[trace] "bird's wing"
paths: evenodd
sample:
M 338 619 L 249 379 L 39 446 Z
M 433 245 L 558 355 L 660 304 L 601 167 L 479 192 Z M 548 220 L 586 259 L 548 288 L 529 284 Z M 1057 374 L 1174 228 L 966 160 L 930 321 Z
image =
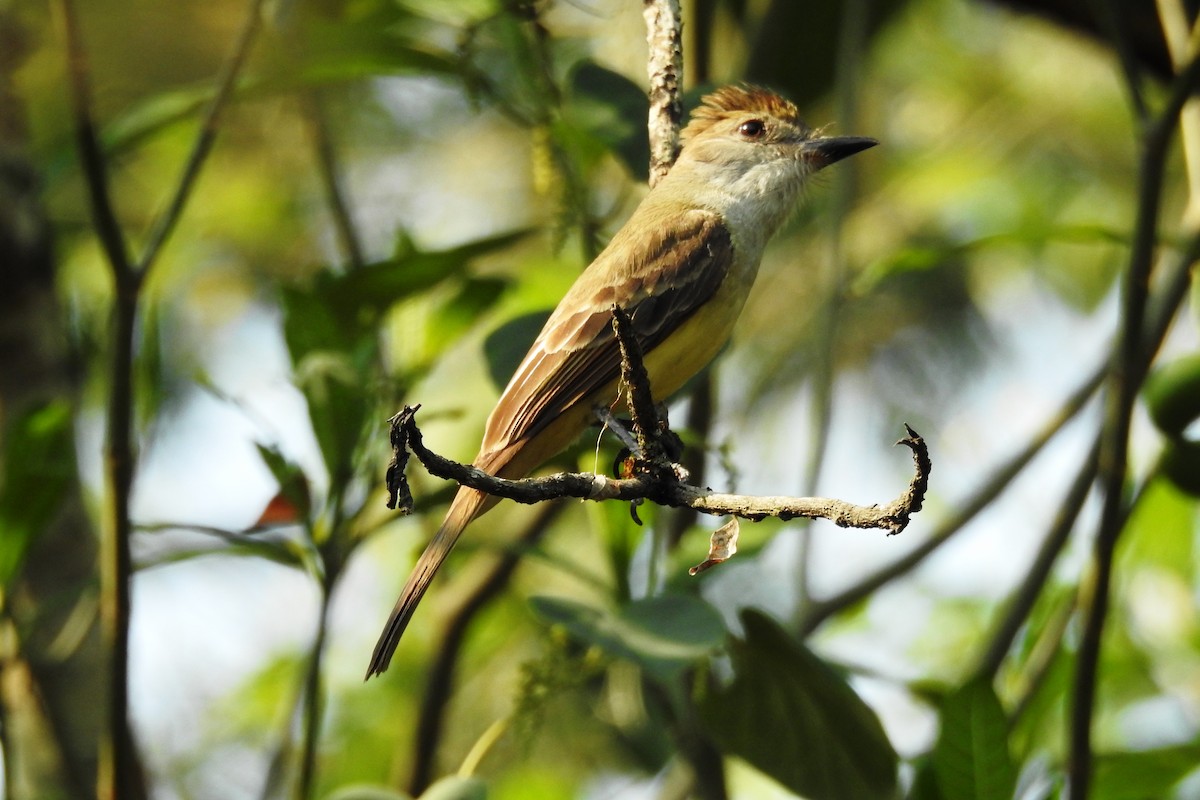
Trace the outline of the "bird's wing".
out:
M 587 270 L 603 277 L 600 281 L 579 279 L 557 307 L 521 363 L 489 419 L 482 452 L 495 451 L 532 436 L 572 406 L 614 381 L 620 373 L 620 352 L 611 325 L 611 308 L 615 303 L 629 313 L 636 338 L 646 353 L 662 342 L 713 296 L 731 268 L 733 249 L 728 230 L 714 214 L 699 211 L 674 216 L 677 223 L 636 227 L 644 233 L 641 241 L 615 239 Z

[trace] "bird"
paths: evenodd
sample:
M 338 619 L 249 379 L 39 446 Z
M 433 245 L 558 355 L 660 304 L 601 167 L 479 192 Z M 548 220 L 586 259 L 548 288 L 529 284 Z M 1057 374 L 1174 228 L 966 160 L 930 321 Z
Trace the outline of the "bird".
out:
M 607 246 L 579 276 L 555 308 L 491 411 L 474 466 L 492 475 L 512 479 L 523 477 L 568 447 L 593 422 L 596 405 L 614 406 L 619 394 L 620 353 L 610 320 L 614 304 L 629 314 L 657 402 L 671 396 L 716 356 L 729 338 L 757 274 L 765 246 L 794 211 L 810 177 L 822 168 L 878 144 L 875 139 L 857 136 L 827 136 L 803 123 L 796 105 L 773 91 L 747 83 L 721 87 L 703 97 L 681 134 L 681 149 L 674 165 L 645 196 Z M 457 491 L 441 525 L 417 561 L 373 650 L 366 679 L 383 673 L 427 588 L 465 528 L 497 500 L 465 485 Z

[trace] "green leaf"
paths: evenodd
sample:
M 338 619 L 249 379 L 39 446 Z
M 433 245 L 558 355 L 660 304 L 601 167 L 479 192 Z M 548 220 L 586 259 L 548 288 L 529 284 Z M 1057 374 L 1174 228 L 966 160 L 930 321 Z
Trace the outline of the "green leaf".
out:
M 461 275 L 473 259 L 504 249 L 528 234 L 527 230 L 519 230 L 480 239 L 440 251 L 421 251 L 402 240 L 392 258 L 345 272 L 326 271 L 318 274 L 309 288 L 285 288 L 281 293 L 285 318 L 284 326 L 285 338 L 294 364 L 312 352 L 336 350 L 349 353 L 374 345 L 378 322 L 383 313 L 403 299 L 428 290 L 447 280 Z M 494 282 L 478 279 L 468 283 L 476 294 L 463 298 L 477 307 L 483 307 L 485 293 L 491 302 L 500 287 Z
M 977 677 L 947 696 L 941 711 L 941 730 L 933 754 L 933 766 L 942 795 L 955 800 L 1010 800 L 1016 787 L 1017 771 L 1009 752 L 1006 716 L 988 677 Z
M 1200 497 L 1200 443 L 1183 440 L 1175 440 L 1165 449 L 1160 464 L 1161 473 L 1181 492 L 1194 497 Z
M 157 93 L 136 104 L 114 119 L 101 133 L 105 153 L 112 157 L 136 146 L 169 126 L 196 116 L 212 99 L 216 91 L 210 81 L 202 84 Z
M 946 800 L 939 787 L 931 757 L 923 756 L 914 765 L 917 769 L 913 781 L 905 800 Z
M 615 613 L 565 599 L 546 597 L 530 598 L 535 612 L 547 622 L 561 625 L 581 640 L 595 645 L 614 656 L 632 661 L 665 685 L 672 685 L 685 669 L 708 656 L 723 643 L 726 631 L 719 614 L 712 606 L 697 597 L 682 595 L 666 595 L 636 601 L 625 606 Z
M 855 800 L 892 797 L 896 789 L 897 757 L 876 715 L 833 669 L 764 614 L 749 609 L 742 614 L 746 638 L 733 644 L 734 681 L 702 702 L 701 714 L 713 738 L 728 752 L 737 755 L 794 792 L 812 800 Z
M 1172 458 L 1169 452 L 1165 456 L 1161 468 L 1165 474 L 1149 481 L 1138 499 L 1126 524 L 1121 546 L 1120 557 L 1124 568 L 1159 567 L 1177 573 L 1190 582 L 1194 563 L 1194 533 L 1197 516 L 1194 495 L 1190 497 L 1178 483 L 1189 478 L 1194 484 L 1197 476 L 1171 476 L 1169 463 Z
M 287 567 L 304 570 L 310 567 L 306 554 L 301 548 L 286 540 L 263 538 L 231 531 L 232 535 L 223 539 L 228 543 L 223 547 L 173 549 L 161 555 L 145 560 L 139 561 L 137 568 L 141 570 L 185 562 L 191 560 L 215 555 L 254 558 L 268 561 Z
M 411 800 L 411 796 L 382 786 L 368 785 L 351 785 L 339 788 L 327 796 L 324 800 Z
M 338 315 L 346 318 L 368 311 L 378 314 L 400 300 L 433 287 L 447 279 L 461 274 L 473 259 L 504 249 L 527 235 L 528 231 L 520 230 L 483 238 L 441 251 L 423 251 L 406 248 L 393 258 L 344 273 L 324 272 L 319 276 L 314 291 L 327 301 Z
M 334 485 L 339 485 L 348 478 L 353 468 L 354 456 L 372 400 L 370 393 L 361 376 L 346 357 L 332 353 L 312 353 L 297 368 L 296 382 L 307 402 L 310 421 L 326 467 Z
M 468 278 L 454 295 L 437 308 L 430 323 L 438 342 L 444 345 L 454 341 L 474 325 L 489 310 L 498 302 L 510 285 L 509 281 L 498 278 Z
M 1200 416 L 1200 352 L 1177 359 L 1154 370 L 1146 381 L 1143 394 L 1151 419 L 1164 434 L 1172 438 L 1180 438 L 1188 426 Z
M 420 800 L 486 800 L 487 794 L 486 784 L 480 779 L 471 777 L 451 776 L 440 779 L 432 785 L 420 796 Z
M 1152 750 L 1123 752 L 1098 755 L 1096 759 L 1092 793 L 1093 800 L 1143 800 L 1167 797 L 1170 793 L 1171 788 L 1200 765 L 1200 741 L 1195 741 L 1187 744 Z
M 0 588 L 7 587 L 19 572 L 30 547 L 45 530 L 63 505 L 64 499 L 75 479 L 75 458 L 71 409 L 67 401 L 55 401 L 34 408 L 14 419 L 4 434 L 3 469 L 0 487 Z

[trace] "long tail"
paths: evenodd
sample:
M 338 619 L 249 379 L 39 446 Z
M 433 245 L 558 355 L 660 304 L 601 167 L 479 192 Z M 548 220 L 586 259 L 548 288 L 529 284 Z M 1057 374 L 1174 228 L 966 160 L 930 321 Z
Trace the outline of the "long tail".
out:
M 442 524 L 418 560 L 397 601 L 374 649 L 365 679 L 382 674 L 388 667 L 394 652 L 413 614 L 431 582 L 466 526 L 488 506 L 490 498 L 481 492 L 464 487 L 457 492 Z

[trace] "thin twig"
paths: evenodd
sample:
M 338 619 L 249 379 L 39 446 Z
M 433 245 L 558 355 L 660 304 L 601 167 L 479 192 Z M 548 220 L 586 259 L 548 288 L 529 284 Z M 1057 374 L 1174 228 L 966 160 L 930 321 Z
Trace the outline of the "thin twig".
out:
M 1043 589 L 1057 559 L 1068 539 L 1096 477 L 1098 466 L 1099 439 L 1097 439 L 1086 456 L 1059 509 L 1049 532 L 1002 618 L 996 627 L 978 667 L 978 674 L 993 676 L 999 669 L 1021 627 L 1027 619 Z
M 1030 567 L 1004 618 L 998 625 L 979 667 L 981 673 L 994 675 L 1020 627 L 1031 611 L 1072 528 L 1097 472 L 1099 441 L 1097 437 L 1059 511 L 1048 535 L 1034 562 Z M 1165 268 L 1166 275 L 1159 290 L 1148 303 L 1148 318 L 1145 328 L 1143 352 L 1141 358 L 1144 370 L 1152 360 L 1184 300 L 1191 282 L 1191 266 L 1200 256 L 1200 232 L 1196 232 L 1179 254 L 1174 263 Z
M 309 128 L 317 161 L 318 169 L 334 226 L 350 267 L 357 269 L 365 264 L 363 251 L 343 187 L 338 162 L 319 90 L 313 89 L 301 93 L 300 99 Z
M 1089 795 L 1092 764 L 1091 727 L 1094 711 L 1100 647 L 1107 616 L 1114 554 L 1125 516 L 1125 485 L 1133 406 L 1146 371 L 1142 341 L 1149 294 L 1149 280 L 1153 262 L 1168 147 L 1182 108 L 1194 89 L 1200 72 L 1200 53 L 1196 54 L 1177 78 L 1165 109 L 1145 130 L 1139 167 L 1138 207 L 1122 304 L 1122 331 L 1113 356 L 1101 451 L 1102 510 L 1094 547 L 1094 591 L 1086 615 L 1077 658 L 1071 710 L 1068 766 L 1070 799 L 1081 800 Z
M 201 127 L 187 159 L 173 195 L 167 207 L 156 219 L 148 236 L 147 244 L 139 263 L 139 275 L 144 279 L 156 260 L 180 218 L 204 163 L 215 142 L 221 116 L 227 105 L 260 26 L 264 0 L 250 0 L 250 7 L 237 41 L 231 54 L 222 67 L 216 91 L 208 105 L 201 122 Z
M 1014 693 L 1015 697 L 1011 711 L 1008 715 L 1008 725 L 1010 730 L 1015 727 L 1031 705 L 1037 693 L 1049 675 L 1059 653 L 1063 637 L 1068 630 L 1077 608 L 1077 596 L 1071 596 L 1060 609 L 1051 614 L 1048 622 L 1039 629 L 1037 639 L 1032 648 L 1020 684 Z
M 666 456 L 659 436 L 664 430 L 656 409 L 649 378 L 643 363 L 644 354 L 632 330 L 632 321 L 627 312 L 615 304 L 611 309 L 613 330 L 621 353 L 622 372 L 621 378 L 627 393 L 627 403 L 633 425 L 638 450 L 637 457 L 642 463 L 661 464 L 665 462 Z

